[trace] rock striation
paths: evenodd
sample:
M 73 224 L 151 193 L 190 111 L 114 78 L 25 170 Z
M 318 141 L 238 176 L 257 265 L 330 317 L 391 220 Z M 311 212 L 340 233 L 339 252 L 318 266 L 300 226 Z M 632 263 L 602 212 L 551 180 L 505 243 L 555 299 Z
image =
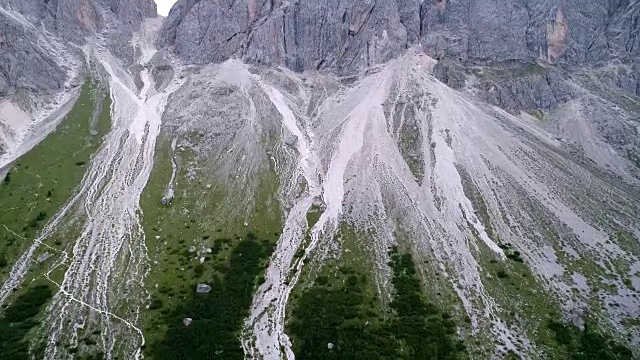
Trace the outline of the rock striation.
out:
M 109 17 L 118 19 L 117 25 L 137 29 L 145 18 L 156 16 L 156 6 L 153 0 L 59 0 L 55 1 L 35 0 L 0 0 L 0 98 L 8 96 L 20 89 L 46 93 L 60 91 L 65 79 L 65 75 L 56 62 L 52 53 L 39 41 L 43 31 L 40 24 L 50 33 L 64 40 L 82 43 L 85 37 L 92 35 L 103 30 Z
M 87 39 L 98 35 L 106 39 L 106 46 L 127 64 L 133 63 L 134 51 L 130 43 L 132 32 L 137 31 L 145 18 L 156 16 L 156 6 L 154 0 L 0 0 L 0 103 L 4 109 L 15 105 L 28 114 L 29 119 L 16 128 L 14 116 L 5 111 L 0 111 L 0 157 L 28 140 L 33 127 L 53 128 L 43 125 L 54 121 L 52 114 L 59 120 L 65 111 L 58 111 L 75 98 L 77 86 L 82 80 L 84 57 L 81 47 Z M 15 155 L 5 159 L 0 158 L 0 169 Z
M 500 1 L 442 0 L 395 0 L 385 1 L 363 0 L 332 0 L 320 2 L 309 0 L 285 1 L 275 0 L 179 0 L 170 13 L 160 42 L 160 46 L 174 46 L 176 53 L 186 60 L 197 63 L 219 62 L 236 55 L 254 63 L 285 66 L 297 71 L 332 68 L 342 72 L 356 71 L 400 55 L 406 47 L 418 44 L 433 58 L 453 57 L 461 61 L 483 64 L 510 61 L 528 62 L 541 61 L 568 65 L 597 64 L 616 59 L 626 62 L 632 61 L 640 55 L 639 31 L 640 2 L 631 0 L 583 1 L 578 4 L 557 0 Z

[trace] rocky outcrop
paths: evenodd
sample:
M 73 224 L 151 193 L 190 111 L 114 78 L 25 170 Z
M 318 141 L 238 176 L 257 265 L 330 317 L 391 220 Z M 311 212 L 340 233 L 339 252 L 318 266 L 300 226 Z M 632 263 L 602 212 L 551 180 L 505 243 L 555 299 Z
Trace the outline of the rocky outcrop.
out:
M 486 77 L 477 87 L 482 90 L 479 94 L 482 99 L 490 103 L 512 112 L 526 111 L 532 113 L 538 110 L 548 111 L 560 104 L 569 101 L 575 92 L 559 71 L 554 69 L 546 69 L 536 65 L 530 65 L 525 67 L 521 66 L 515 69 L 501 70 L 498 76 L 492 75 Z
M 640 27 L 640 2 L 633 0 L 611 0 L 607 1 L 591 0 L 576 2 L 567 2 L 559 0 L 544 0 L 512 1 L 489 0 L 480 2 L 468 0 L 426 0 L 421 5 L 421 36 L 424 50 L 433 57 L 454 57 L 464 61 L 484 64 L 494 62 L 537 59 L 549 62 L 575 65 L 580 64 L 602 62 L 615 58 L 630 61 L 637 58 L 640 53 L 640 40 L 636 35 Z
M 496 66 L 479 66 L 465 67 L 459 62 L 445 57 L 435 65 L 433 72 L 434 76 L 447 85 L 455 89 L 471 87 L 473 93 L 484 101 L 500 107 L 514 114 L 523 111 L 534 113 L 539 110 L 548 111 L 560 104 L 567 102 L 576 95 L 576 91 L 567 77 L 562 71 L 554 67 L 548 66 L 544 67 L 538 64 L 501 63 Z
M 640 96 L 640 64 L 624 65 L 618 64 L 620 65 L 610 65 L 600 69 L 596 74 L 600 81 L 609 87 L 618 89 L 629 95 Z
M 483 2 L 465 0 L 461 1 L 432 0 L 422 2 L 421 13 L 421 43 L 428 54 L 435 58 L 452 57 L 464 61 L 469 60 L 479 62 L 493 61 L 518 60 L 531 58 L 533 54 L 527 46 L 527 25 L 529 18 L 526 8 L 513 1 L 488 0 Z
M 388 1 L 350 0 L 307 1 L 289 2 L 258 0 L 233 1 L 229 0 L 179 0 L 170 13 L 164 29 L 161 44 L 174 46 L 175 52 L 188 61 L 198 63 L 219 62 L 233 56 L 243 56 L 248 62 L 270 65 L 282 65 L 298 71 L 331 68 L 343 73 L 357 70 L 386 61 L 399 55 L 407 46 L 409 38 L 417 38 L 419 33 L 418 0 Z
M 332 68 L 342 72 L 352 72 L 397 56 L 408 46 L 419 43 L 428 54 L 435 58 L 447 57 L 476 64 L 488 64 L 510 61 L 532 62 L 536 60 L 557 64 L 573 65 L 601 63 L 616 58 L 626 62 L 639 58 L 640 48 L 637 33 L 640 29 L 640 2 L 632 0 L 589 0 L 578 3 L 555 0 L 502 1 L 498 0 L 477 1 L 465 0 L 396 0 L 382 1 L 364 0 L 294 1 L 238 0 L 179 0 L 170 13 L 160 42 L 162 46 L 175 46 L 175 52 L 188 61 L 196 63 L 219 62 L 233 56 L 240 56 L 253 63 L 283 65 L 295 70 Z
M 16 11 L 32 23 L 43 24 L 49 31 L 53 31 L 59 36 L 69 40 L 82 41 L 84 37 L 103 29 L 104 23 L 104 11 L 109 10 L 115 15 L 121 24 L 138 28 L 144 18 L 156 15 L 156 6 L 154 0 L 28 0 L 0 0 L 0 6 L 8 10 Z
M 38 44 L 37 34 L 22 25 L 2 12 L 0 12 L 0 98 L 9 96 L 19 89 L 46 93 L 61 90 L 64 83 L 64 73 L 52 58 Z
M 63 39 L 56 48 L 64 47 L 64 40 L 79 42 L 84 41 L 84 36 L 103 30 L 105 10 L 111 10 L 125 28 L 137 28 L 145 17 L 155 16 L 156 8 L 153 0 L 58 0 L 54 1 L 36 0 L 0 0 L 0 98 L 6 97 L 20 90 L 32 91 L 38 93 L 49 93 L 62 90 L 65 79 L 65 73 L 55 56 L 51 42 L 56 39 L 48 38 L 43 40 L 41 24 L 59 39 Z
M 153 17 L 157 16 L 157 10 L 155 2 L 152 0 L 110 0 L 110 9 L 118 18 L 123 24 L 138 28 L 144 19 L 148 17 Z

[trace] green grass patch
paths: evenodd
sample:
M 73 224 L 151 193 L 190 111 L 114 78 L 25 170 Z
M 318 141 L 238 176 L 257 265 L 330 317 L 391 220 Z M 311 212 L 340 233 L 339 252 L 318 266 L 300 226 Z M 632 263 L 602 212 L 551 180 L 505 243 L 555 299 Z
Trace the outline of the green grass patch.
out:
M 195 293 L 197 283 L 193 280 L 190 284 L 191 290 L 187 300 L 180 302 L 176 308 L 171 310 L 165 315 L 159 314 L 168 325 L 167 332 L 162 340 L 149 345 L 147 352 L 153 359 L 244 359 L 244 354 L 239 340 L 244 318 L 249 315 L 249 309 L 259 276 L 273 250 L 273 245 L 270 240 L 260 240 L 250 233 L 231 251 L 228 267 L 218 275 L 211 277 L 206 283 L 212 287 L 209 293 Z M 193 322 L 187 327 L 183 324 L 184 317 L 192 318 Z
M 39 325 L 37 318 L 42 308 L 52 295 L 51 289 L 46 285 L 36 285 L 28 288 L 23 294 L 19 296 L 4 310 L 0 316 L 0 358 L 5 359 L 20 360 L 33 358 L 29 352 L 31 338 L 30 336 L 31 330 Z
M 625 346 L 615 341 L 609 336 L 601 334 L 593 324 L 587 322 L 582 330 L 572 325 L 568 325 L 553 321 L 549 321 L 547 327 L 554 333 L 556 342 L 564 351 L 564 358 L 571 360 L 630 360 L 634 359 L 633 352 Z
M 466 170 L 460 166 L 455 166 L 461 178 L 461 182 L 465 195 L 471 202 L 476 216 L 484 226 L 487 236 L 495 242 L 498 243 L 500 242 L 498 235 L 494 230 L 486 202 L 475 184 Z
M 433 304 L 424 300 L 421 286 L 411 254 L 407 253 L 402 254 L 398 252 L 397 248 L 392 248 L 390 252 L 391 261 L 390 265 L 393 271 L 392 282 L 396 291 L 390 305 L 396 316 L 392 319 L 390 332 L 396 336 L 402 343 L 401 354 L 403 358 L 412 359 L 457 359 L 466 354 L 465 345 L 457 338 L 456 331 L 457 327 L 450 314 L 440 309 Z
M 511 80 L 529 77 L 532 76 L 539 76 L 544 74 L 549 71 L 549 70 L 536 63 L 530 63 L 532 64 L 518 65 L 517 66 L 506 64 L 502 67 L 479 67 L 472 69 L 472 72 L 483 79 L 492 80 Z
M 322 210 L 320 206 L 313 204 L 308 211 L 306 215 L 307 223 L 309 231 L 319 220 L 322 214 Z
M 531 355 L 535 358 L 554 358 L 558 353 L 558 348 L 553 339 L 553 334 L 546 326 L 547 320 L 561 318 L 561 309 L 553 296 L 549 296 L 546 290 L 542 286 L 525 263 L 511 259 L 505 261 L 496 259 L 496 255 L 474 234 L 478 251 L 475 256 L 481 268 L 483 285 L 490 296 L 499 304 L 502 311 L 498 316 L 509 326 L 513 326 L 524 331 L 527 336 L 536 346 L 536 353 Z M 506 244 L 501 244 L 506 254 L 512 254 L 510 246 Z
M 540 121 L 543 121 L 545 117 L 545 113 L 541 110 L 535 110 L 531 112 L 530 111 L 530 116 L 531 115 L 535 118 Z
M 12 264 L 31 242 L 38 232 L 66 201 L 70 198 L 81 181 L 86 171 L 86 166 L 76 164 L 89 162 L 92 156 L 101 144 L 103 136 L 108 132 L 111 122 L 110 114 L 111 102 L 107 92 L 100 89 L 96 83 L 86 80 L 82 88 L 80 96 L 71 110 L 54 131 L 39 144 L 21 158 L 13 165 L 0 185 L 0 259 L 0 281 L 4 281 Z M 95 137 L 91 135 L 91 130 L 99 132 Z
M 456 359 L 466 356 L 465 348 L 456 336 L 456 327 L 448 313 L 442 311 L 432 304 L 424 300 L 421 286 L 411 254 L 400 254 L 396 249 L 392 249 L 390 255 L 392 260 L 389 264 L 393 272 L 392 284 L 396 287 L 390 304 L 391 312 L 390 316 L 380 316 L 379 301 L 367 291 L 371 281 L 364 273 L 349 267 L 340 267 L 337 272 L 327 268 L 316 279 L 313 285 L 305 291 L 294 305 L 288 331 L 292 336 L 296 358 L 303 359 Z
M 215 358 L 228 359 L 243 358 L 239 337 L 243 324 L 242 319 L 249 313 L 252 297 L 258 285 L 264 282 L 264 269 L 279 237 L 282 225 L 279 203 L 276 198 L 279 185 L 274 172 L 264 170 L 249 187 L 256 192 L 249 196 L 230 188 L 237 185 L 211 171 L 218 168 L 213 160 L 187 149 L 173 153 L 170 139 L 161 136 L 157 143 L 154 168 L 141 199 L 146 241 L 152 263 L 151 272 L 146 280 L 151 293 L 144 321 L 144 332 L 149 344 L 145 350 L 145 356 L 154 359 Z M 178 167 L 175 180 L 175 196 L 169 205 L 161 203 L 172 174 L 172 156 Z M 197 283 L 207 283 L 213 288 L 208 294 L 194 294 Z M 182 322 L 185 317 L 193 318 L 193 323 L 186 327 Z

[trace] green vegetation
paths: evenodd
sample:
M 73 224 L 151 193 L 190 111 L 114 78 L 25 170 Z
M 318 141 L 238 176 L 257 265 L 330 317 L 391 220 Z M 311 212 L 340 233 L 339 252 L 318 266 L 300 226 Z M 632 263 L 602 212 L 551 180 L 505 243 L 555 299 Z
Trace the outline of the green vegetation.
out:
M 220 271 L 220 276 L 213 276 L 207 283 L 212 287 L 209 293 L 195 293 L 196 282 L 191 283 L 192 292 L 187 300 L 182 302 L 174 309 L 162 316 L 169 325 L 164 339 L 158 343 L 152 343 L 149 347 L 148 353 L 154 359 L 244 359 L 244 354 L 239 340 L 244 318 L 248 316 L 253 294 L 257 283 L 257 279 L 273 250 L 273 244 L 268 240 L 259 240 L 250 232 L 232 251 L 227 269 Z M 183 324 L 184 317 L 192 318 L 193 322 L 187 327 Z
M 99 88 L 97 84 L 87 80 L 82 87 L 81 94 L 73 108 L 57 128 L 38 145 L 18 160 L 0 185 L 0 250 L 5 263 L 12 264 L 25 249 L 43 226 L 72 195 L 85 173 L 86 167 L 75 166 L 78 161 L 88 162 L 100 145 L 103 135 L 107 133 L 110 127 L 110 113 L 111 101 L 107 93 Z M 11 266 L 0 266 L 0 283 L 4 279 Z M 97 136 L 91 136 L 91 130 L 99 132 Z
M 305 248 L 311 241 L 311 230 L 319 220 L 322 214 L 322 208 L 314 203 L 308 210 L 306 215 L 307 225 L 307 229 L 304 240 L 299 246 L 296 252 L 293 257 L 292 264 L 297 264 L 302 257 L 305 253 Z
M 472 69 L 473 73 L 488 80 L 511 80 L 529 77 L 532 76 L 539 76 L 543 75 L 549 71 L 548 69 L 536 63 L 530 63 L 532 64 L 514 66 L 509 64 L 505 64 L 501 67 L 491 67 L 487 66 L 483 67 L 479 67 Z
M 318 205 L 314 204 L 313 204 L 308 211 L 306 215 L 308 229 L 310 230 L 319 220 L 321 215 L 322 215 L 322 210 Z
M 634 358 L 631 350 L 625 346 L 618 343 L 608 336 L 600 334 L 590 323 L 586 323 L 583 330 L 571 325 L 565 325 L 551 320 L 546 326 L 552 330 L 555 336 L 555 341 L 560 345 L 567 355 L 566 359 L 575 360 L 630 360 Z
M 328 276 L 322 275 L 317 278 L 314 286 L 302 293 L 292 312 L 292 319 L 288 327 L 288 333 L 293 336 L 294 351 L 297 359 L 312 359 L 316 360 L 327 359 L 378 359 L 393 358 L 398 346 L 397 342 L 388 334 L 383 322 L 375 312 L 376 301 L 366 296 L 363 288 L 368 280 L 366 276 L 348 268 L 341 268 L 335 282 L 330 282 Z
M 468 173 L 462 166 L 455 166 L 461 178 L 461 182 L 465 195 L 471 202 L 476 216 L 484 226 L 487 236 L 495 242 L 499 244 L 498 234 L 494 231 L 487 205 L 480 191 L 472 180 L 470 175 Z
M 26 292 L 14 300 L 12 304 L 8 306 L 0 317 L 0 359 L 9 359 L 13 360 L 32 359 L 29 353 L 30 341 L 29 332 L 40 323 L 36 319 L 43 306 L 52 295 L 51 289 L 46 285 L 36 285 L 28 288 Z
M 482 223 L 488 236 L 500 246 L 509 261 L 498 261 L 494 252 L 481 240 L 470 223 L 469 227 L 475 240 L 477 252 L 475 257 L 484 273 L 490 275 L 482 277 L 483 286 L 502 308 L 501 316 L 509 326 L 515 326 L 524 330 L 529 339 L 533 340 L 540 352 L 552 356 L 558 353 L 557 345 L 553 341 L 553 336 L 550 330 L 544 325 L 549 318 L 560 318 L 560 309 L 553 297 L 545 296 L 546 291 L 526 265 L 519 251 L 513 249 L 512 243 L 503 243 L 494 229 L 492 220 L 485 200 L 467 172 L 462 168 L 458 167 L 465 195 L 471 200 L 476 216 Z
M 391 331 L 403 344 L 402 349 L 403 358 L 414 359 L 458 359 L 465 351 L 465 347 L 462 342 L 456 339 L 456 326 L 447 312 L 440 311 L 437 307 L 423 299 L 421 285 L 416 272 L 415 265 L 410 254 L 401 254 L 394 247 L 390 252 L 393 275 L 392 281 L 396 291 L 390 305 L 397 316 L 392 322 Z
M 509 350 L 506 355 L 504 359 L 505 360 L 521 360 L 521 357 L 512 350 Z
M 540 121 L 543 121 L 545 117 L 545 113 L 541 110 L 535 110 L 530 113 L 530 115 L 531 115 L 535 118 Z
M 425 169 L 425 163 L 423 157 L 422 147 L 424 139 L 421 131 L 418 131 L 416 123 L 416 112 L 421 110 L 418 108 L 421 106 L 419 101 L 412 101 L 407 103 L 401 108 L 400 104 L 395 108 L 394 121 L 400 122 L 400 115 L 405 119 L 403 125 L 399 130 L 400 137 L 398 145 L 401 153 L 410 170 L 415 178 L 417 183 L 421 184 L 423 180 Z
M 506 257 L 511 260 L 522 263 L 524 262 L 520 252 L 512 249 L 512 245 L 509 243 L 504 244 L 502 243 L 498 245 L 504 252 Z
M 258 285 L 264 282 L 264 270 L 282 229 L 281 213 L 277 196 L 279 185 L 275 174 L 266 168 L 246 182 L 237 182 L 234 175 L 215 173 L 215 160 L 203 154 L 196 154 L 188 148 L 175 153 L 171 150 L 171 140 L 161 136 L 157 143 L 153 170 L 141 199 L 143 222 L 149 255 L 153 262 L 147 280 L 148 288 L 153 289 L 144 320 L 144 330 L 148 345 L 145 350 L 145 357 L 152 359 L 229 359 L 244 358 L 239 339 L 244 317 L 248 315 L 253 295 Z M 161 201 L 172 175 L 172 158 L 176 163 L 175 196 L 169 204 L 163 205 Z M 209 284 L 213 289 L 207 294 L 194 293 L 198 283 Z M 200 137 L 190 134 L 189 143 L 196 145 Z M 182 323 L 185 317 L 194 319 L 188 327 Z
M 456 337 L 456 327 L 449 315 L 423 299 L 421 286 L 412 258 L 410 254 L 400 254 L 395 247 L 390 253 L 391 259 L 390 266 L 393 271 L 393 284 L 396 290 L 390 303 L 391 313 L 386 317 L 381 315 L 378 306 L 378 300 L 365 291 L 369 281 L 366 275 L 352 268 L 341 267 L 331 280 L 327 272 L 317 277 L 313 286 L 301 294 L 292 311 L 292 319 L 288 327 L 289 333 L 293 336 L 295 357 L 302 359 L 455 359 L 466 356 L 465 348 Z

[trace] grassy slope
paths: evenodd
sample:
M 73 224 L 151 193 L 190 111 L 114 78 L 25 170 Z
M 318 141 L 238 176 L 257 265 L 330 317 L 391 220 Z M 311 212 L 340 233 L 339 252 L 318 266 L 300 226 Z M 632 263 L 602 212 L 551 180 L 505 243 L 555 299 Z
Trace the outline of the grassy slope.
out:
M 472 229 L 477 251 L 476 257 L 483 273 L 483 284 L 489 295 L 497 301 L 502 311 L 500 316 L 508 326 L 517 326 L 524 329 L 528 338 L 534 342 L 536 354 L 528 354 L 534 358 L 588 359 L 595 355 L 600 359 L 631 359 L 628 355 L 631 351 L 623 345 L 619 344 L 606 335 L 602 335 L 603 330 L 592 324 L 590 328 L 583 331 L 568 324 L 563 324 L 560 305 L 555 297 L 549 295 L 547 290 L 534 275 L 519 252 L 513 249 L 511 244 L 502 243 L 493 228 L 492 221 L 484 199 L 464 169 L 458 168 L 463 178 L 463 185 L 466 196 L 471 200 L 477 217 L 483 224 L 487 233 L 503 250 L 508 260 L 503 261 L 496 259 L 495 255 Z M 586 338 L 604 350 L 600 353 L 595 352 L 594 346 L 573 346 L 574 341 L 581 344 Z M 556 240 L 550 233 L 546 241 L 552 243 Z M 572 338 L 570 347 L 564 342 L 568 336 Z M 610 345 L 614 350 L 606 352 Z M 559 331 L 565 335 L 558 336 Z M 580 357 L 586 354 L 591 354 L 586 357 Z
M 145 352 L 151 359 L 198 359 L 205 358 L 240 359 L 244 357 L 239 339 L 244 317 L 248 316 L 252 297 L 263 271 L 277 241 L 282 225 L 279 203 L 275 198 L 278 190 L 278 183 L 274 173 L 264 174 L 252 209 L 239 209 L 239 215 L 223 213 L 221 203 L 234 200 L 233 195 L 226 193 L 224 187 L 216 183 L 216 178 L 199 173 L 196 179 L 188 180 L 186 167 L 180 165 L 175 184 L 176 196 L 168 207 L 160 202 L 171 176 L 171 149 L 168 139 L 158 141 L 154 169 L 141 200 L 143 210 L 146 239 L 153 267 L 147 280 L 151 294 L 144 330 L 149 344 Z M 177 164 L 190 164 L 199 160 L 187 150 L 176 155 Z M 205 283 L 212 287 L 211 293 L 195 294 L 197 283 Z M 192 318 L 193 322 L 188 327 L 183 324 L 184 317 Z
M 102 137 L 110 128 L 110 110 L 111 102 L 108 96 L 104 96 L 104 92 L 99 91 L 96 84 L 86 80 L 82 89 L 81 94 L 75 105 L 56 130 L 30 151 L 18 160 L 0 186 L 0 240 L 0 258 L 6 259 L 6 266 L 0 269 L 0 280 L 4 281 L 13 263 L 26 248 L 44 225 L 71 196 L 84 175 L 86 166 L 94 152 L 99 148 Z M 91 124 L 98 101 L 102 102 L 97 124 Z M 91 136 L 90 130 L 98 130 L 98 136 Z
M 0 269 L 0 280 L 4 280 L 12 264 L 31 242 L 38 232 L 55 213 L 71 196 L 84 175 L 90 158 L 100 145 L 102 137 L 108 130 L 110 123 L 110 98 L 103 96 L 94 83 L 87 81 L 83 86 L 81 94 L 75 105 L 56 130 L 29 152 L 18 160 L 0 186 L 0 240 L 0 257 L 6 260 L 6 266 Z M 93 114 L 98 101 L 103 102 L 96 129 L 98 136 L 91 136 Z
M 37 233 L 56 212 L 72 195 L 85 173 L 87 164 L 100 145 L 103 137 L 110 129 L 111 121 L 110 115 L 111 101 L 107 93 L 96 84 L 90 81 L 85 81 L 79 98 L 74 106 L 54 132 L 16 162 L 10 170 L 9 177 L 0 184 L 0 264 L 0 282 L 5 280 L 13 264 L 32 242 Z M 52 285 L 41 276 L 47 265 L 46 261 L 41 264 L 34 264 L 31 270 L 32 278 L 25 279 L 26 286 L 18 291 L 16 297 L 0 314 L 0 331 L 7 330 L 0 335 L 0 359 L 17 359 L 28 358 L 29 342 L 33 340 L 30 334 L 31 329 L 39 325 L 37 318 L 38 314 L 52 294 Z M 53 236 L 47 243 L 51 246 L 59 249 L 65 246 L 67 238 Z M 92 130 L 97 131 L 97 135 L 91 135 Z
M 31 286 L 24 294 L 20 296 L 10 305 L 3 311 L 3 315 L 0 318 L 0 358 L 4 359 L 21 360 L 32 359 L 29 353 L 30 341 L 29 332 L 34 327 L 38 325 L 37 316 L 41 309 L 52 295 L 52 289 L 47 285 L 40 284 L 40 285 Z
M 406 252 L 402 254 L 395 248 L 390 251 L 391 260 L 388 265 L 392 272 L 392 283 L 395 289 L 388 310 L 381 309 L 378 299 L 370 290 L 374 280 L 359 266 L 327 264 L 317 277 L 313 285 L 300 292 L 293 303 L 288 331 L 292 338 L 297 359 L 337 359 L 341 358 L 358 359 L 457 359 L 465 357 L 464 347 L 456 336 L 456 325 L 449 314 L 425 298 L 412 256 Z M 355 265 L 347 259 L 345 263 Z

